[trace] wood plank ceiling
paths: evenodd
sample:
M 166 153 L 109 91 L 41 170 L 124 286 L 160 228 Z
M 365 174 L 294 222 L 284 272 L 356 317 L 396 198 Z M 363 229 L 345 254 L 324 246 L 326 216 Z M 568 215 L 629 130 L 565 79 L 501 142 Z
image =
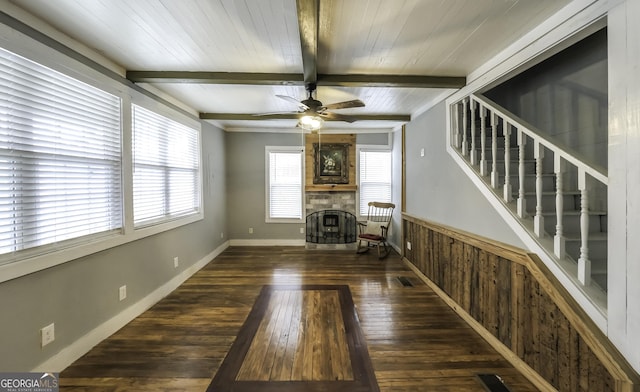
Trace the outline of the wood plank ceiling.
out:
M 323 129 L 338 131 L 391 130 L 406 122 L 435 100 L 440 99 L 464 85 L 466 76 L 567 4 L 572 0 L 268 0 L 40 0 L 0 0 L 1 4 L 25 11 L 106 57 L 122 67 L 122 74 L 142 86 L 150 86 L 179 100 L 199 112 L 201 117 L 229 131 L 263 128 L 274 131 L 296 131 L 296 115 L 284 114 L 253 116 L 260 113 L 288 113 L 297 111 L 297 105 L 274 95 L 287 95 L 301 100 L 306 98 L 305 86 L 315 82 L 318 86 L 314 96 L 325 104 L 356 99 L 364 100 L 366 107 L 336 110 L 359 119 L 355 122 L 327 121 Z

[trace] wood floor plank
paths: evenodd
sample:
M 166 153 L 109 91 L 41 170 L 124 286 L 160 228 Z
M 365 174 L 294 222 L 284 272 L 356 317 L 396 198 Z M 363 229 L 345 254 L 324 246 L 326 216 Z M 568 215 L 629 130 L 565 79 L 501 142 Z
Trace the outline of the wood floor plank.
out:
M 479 373 L 498 374 L 512 391 L 536 391 L 534 387 L 472 330 L 402 263 L 397 255 L 380 262 L 375 255 L 360 255 L 339 251 L 311 251 L 296 247 L 231 247 L 165 298 L 63 371 L 60 378 L 61 391 L 205 391 L 235 342 L 264 286 L 348 285 L 380 392 L 427 391 L 485 391 L 474 376 Z M 282 310 L 274 321 L 281 333 L 271 335 L 264 354 L 271 357 L 268 378 L 301 379 L 304 366 L 294 366 L 295 360 L 297 343 L 309 332 L 309 326 L 299 321 L 281 329 L 286 320 L 303 320 L 303 297 L 290 294 L 281 298 Z M 341 335 L 340 327 L 329 328 L 326 320 L 336 299 L 318 300 L 319 312 L 311 314 L 311 323 L 318 328 L 328 328 L 325 334 L 318 334 L 306 350 L 327 346 Z M 334 374 L 351 360 L 331 352 L 324 355 L 326 362 L 316 370 L 319 375 Z M 286 388 L 278 388 L 285 384 L 273 382 L 273 391 L 308 390 L 291 380 Z M 408 277 L 415 287 L 404 287 L 397 280 L 398 275 Z M 345 380 L 353 379 L 353 374 L 339 374 Z M 331 390 L 332 381 L 326 381 L 326 390 Z M 464 287 L 457 287 L 458 292 L 467 293 Z M 357 362 L 352 372 L 360 372 Z M 311 365 L 311 378 L 316 365 Z

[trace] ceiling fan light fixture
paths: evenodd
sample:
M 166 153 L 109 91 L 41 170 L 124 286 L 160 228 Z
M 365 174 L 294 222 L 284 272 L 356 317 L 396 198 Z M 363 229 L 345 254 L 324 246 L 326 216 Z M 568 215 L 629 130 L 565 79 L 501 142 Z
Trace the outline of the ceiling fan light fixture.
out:
M 304 130 L 311 131 L 315 131 L 319 130 L 322 126 L 324 121 L 320 116 L 316 115 L 305 115 L 299 118 L 298 126 Z

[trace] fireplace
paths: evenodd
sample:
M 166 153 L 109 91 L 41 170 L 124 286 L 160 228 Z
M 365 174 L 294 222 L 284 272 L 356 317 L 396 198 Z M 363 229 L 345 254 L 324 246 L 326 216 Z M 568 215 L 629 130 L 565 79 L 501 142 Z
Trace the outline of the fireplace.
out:
M 349 212 L 340 210 L 320 210 L 307 215 L 306 222 L 306 242 L 316 244 L 344 244 L 355 243 L 357 225 L 355 216 Z

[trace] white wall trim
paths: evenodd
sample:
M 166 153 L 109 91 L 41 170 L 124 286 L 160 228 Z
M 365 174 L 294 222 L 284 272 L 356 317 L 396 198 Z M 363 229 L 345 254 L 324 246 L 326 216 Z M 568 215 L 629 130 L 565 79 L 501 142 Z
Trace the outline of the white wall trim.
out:
M 233 239 L 229 241 L 231 246 L 305 246 L 306 242 L 305 240 L 283 239 Z
M 72 344 L 64 348 L 52 357 L 38 365 L 31 371 L 35 372 L 60 372 L 91 350 L 96 345 L 113 334 L 147 310 L 176 289 L 188 279 L 214 259 L 230 246 L 230 242 L 228 241 L 221 245 L 175 277 L 148 295 L 89 332 L 77 340 Z

